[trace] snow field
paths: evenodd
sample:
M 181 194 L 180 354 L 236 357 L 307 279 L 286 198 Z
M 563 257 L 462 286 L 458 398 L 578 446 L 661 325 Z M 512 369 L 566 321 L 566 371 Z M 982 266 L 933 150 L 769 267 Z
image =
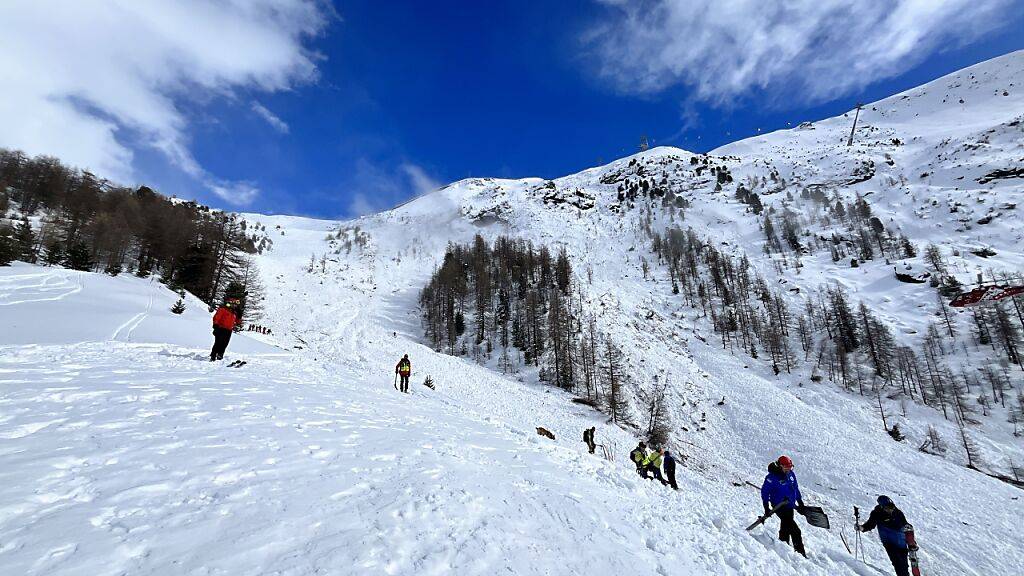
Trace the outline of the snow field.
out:
M 129 274 L 115 276 L 17 263 L 10 267 L 0 268 L 0 319 L 3 323 L 4 334 L 0 338 L 1 345 L 38 345 L 109 341 L 137 343 L 163 343 L 202 348 L 211 346 L 212 321 L 206 305 L 190 294 L 185 297 L 186 310 L 179 316 L 169 311 L 180 296 L 154 279 L 141 279 Z M 244 333 L 233 335 L 231 345 L 235 351 L 262 353 L 283 352 L 278 348 L 256 340 Z
M 6 347 L 2 359 L 4 420 L 0 425 L 2 515 L 0 519 L 0 565 L 7 574 L 254 574 L 365 573 L 407 574 L 578 573 L 614 574 L 639 568 L 652 573 L 704 573 L 724 563 L 742 574 L 753 569 L 782 570 L 788 551 L 753 559 L 721 547 L 719 528 L 689 499 L 646 484 L 625 468 L 585 454 L 571 435 L 553 443 L 506 419 L 517 413 L 556 429 L 576 429 L 591 421 L 590 413 L 563 415 L 565 399 L 524 387 L 504 394 L 502 380 L 470 368 L 470 378 L 445 378 L 442 384 L 452 395 L 415 386 L 413 397 L 399 396 L 386 383 L 369 383 L 348 369 L 330 373 L 318 366 L 299 366 L 285 358 L 250 356 L 248 366 L 237 370 L 199 360 L 192 350 L 166 346 L 92 343 L 73 346 Z M 515 409 L 491 416 L 485 397 Z M 741 535 L 744 549 L 764 549 L 762 544 Z M 722 529 L 736 529 L 734 521 L 717 518 Z M 460 399 L 463 385 L 475 393 Z

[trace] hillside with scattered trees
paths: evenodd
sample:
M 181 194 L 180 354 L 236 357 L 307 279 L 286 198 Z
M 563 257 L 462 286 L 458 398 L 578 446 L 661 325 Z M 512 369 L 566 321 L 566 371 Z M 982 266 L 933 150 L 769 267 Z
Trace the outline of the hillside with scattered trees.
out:
M 112 274 L 130 273 L 142 277 L 155 276 L 176 290 L 186 290 L 211 305 L 228 296 L 242 298 L 247 319 L 256 319 L 261 298 L 253 255 L 271 248 L 272 242 L 263 226 L 252 226 L 237 215 L 211 209 L 203 205 L 167 197 L 145 186 L 133 189 L 110 182 L 46 156 L 30 158 L 20 151 L 0 150 L 0 248 L 0 266 L 18 261 Z

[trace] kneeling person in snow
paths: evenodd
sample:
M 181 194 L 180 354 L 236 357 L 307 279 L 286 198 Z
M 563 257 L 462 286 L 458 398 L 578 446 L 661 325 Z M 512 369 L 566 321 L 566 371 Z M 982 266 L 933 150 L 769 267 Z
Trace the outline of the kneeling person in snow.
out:
M 648 472 L 652 473 L 655 479 L 656 479 L 666 485 L 666 483 L 661 474 L 662 457 L 664 450 L 659 448 L 651 452 L 644 461 L 644 474 L 645 478 L 650 478 L 647 475 Z
M 636 466 L 637 473 L 643 477 L 646 477 L 643 464 L 647 457 L 646 443 L 640 442 L 634 450 L 630 452 L 630 458 Z
M 877 498 L 878 505 L 873 509 L 867 521 L 863 524 L 855 527 L 859 532 L 867 532 L 877 527 L 880 540 L 895 570 L 896 576 L 909 576 L 908 556 L 909 550 L 905 532 L 909 525 L 902 511 L 898 509 L 889 497 L 882 495 Z
M 235 298 L 228 298 L 224 305 L 218 309 L 213 317 L 213 333 L 215 340 L 213 347 L 211 351 L 210 361 L 222 360 L 231 337 L 232 332 L 238 322 L 238 318 L 235 312 L 239 300 Z
M 792 470 L 793 466 L 792 460 L 787 456 L 780 456 L 777 461 L 769 464 L 768 471 L 761 489 L 761 494 L 765 515 L 784 500 L 788 502 L 774 513 L 780 518 L 779 539 L 784 542 L 791 542 L 794 550 L 802 555 L 807 556 L 803 544 L 801 531 L 794 519 L 794 510 L 798 511 L 802 510 L 804 506 L 795 475 Z
M 395 372 L 400 376 L 400 391 L 403 392 L 408 393 L 409 378 L 411 374 L 411 363 L 406 353 L 396 366 Z

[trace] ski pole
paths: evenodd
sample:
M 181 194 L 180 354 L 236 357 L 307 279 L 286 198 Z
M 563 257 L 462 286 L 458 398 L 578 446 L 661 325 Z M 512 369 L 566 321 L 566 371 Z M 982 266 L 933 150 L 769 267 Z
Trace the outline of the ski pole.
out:
M 855 529 L 855 549 L 854 555 L 857 559 L 857 552 L 859 549 L 861 561 L 866 563 L 864 556 L 863 548 L 861 540 L 861 535 L 859 517 L 859 508 L 854 505 Z
M 398 381 L 398 375 L 396 371 L 395 378 L 393 386 L 394 384 L 394 389 L 397 390 L 398 390 L 397 379 Z

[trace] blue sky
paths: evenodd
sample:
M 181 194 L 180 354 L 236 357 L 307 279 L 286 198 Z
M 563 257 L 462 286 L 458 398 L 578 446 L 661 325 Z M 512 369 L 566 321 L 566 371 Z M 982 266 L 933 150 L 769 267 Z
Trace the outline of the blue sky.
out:
M 557 177 L 634 152 L 642 133 L 656 143 L 702 151 L 750 135 L 842 113 L 859 100 L 870 102 L 977 62 L 1024 47 L 1024 3 L 1007 0 L 955 0 L 924 8 L 913 2 L 822 0 L 813 6 L 783 10 L 752 1 L 647 0 L 635 2 L 568 0 L 548 3 L 369 1 L 252 0 L 253 9 L 242 16 L 217 0 L 182 0 L 183 9 L 152 13 L 99 1 L 92 11 L 110 9 L 107 19 L 131 31 L 150 25 L 169 40 L 149 47 L 144 29 L 138 35 L 139 56 L 99 50 L 88 36 L 51 50 L 38 67 L 53 69 L 64 65 L 95 70 L 79 80 L 24 75 L 25 94 L 39 94 L 40 116 L 68 116 L 54 137 L 34 125 L 11 129 L 0 145 L 56 155 L 121 181 L 151 183 L 162 191 L 232 209 L 338 218 L 382 209 L 439 184 L 468 176 Z M 32 42 L 54 25 L 28 10 L 5 15 L 22 19 L 29 35 L 6 43 Z M 20 64 L 0 59 L 0 70 L 17 86 Z M 90 77 L 108 75 L 103 86 Z M 81 124 L 79 138 L 67 135 Z

